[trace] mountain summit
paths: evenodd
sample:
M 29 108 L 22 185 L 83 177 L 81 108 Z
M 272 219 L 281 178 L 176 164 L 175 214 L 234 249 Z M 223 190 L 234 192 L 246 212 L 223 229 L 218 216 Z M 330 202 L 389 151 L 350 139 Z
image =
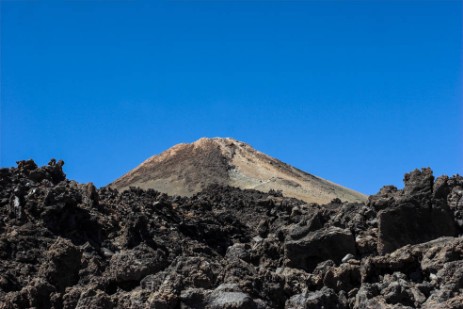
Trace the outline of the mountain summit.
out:
M 323 204 L 329 202 L 335 198 L 351 202 L 364 202 L 367 196 L 305 172 L 291 166 L 254 149 L 249 145 L 231 138 L 202 138 L 190 144 L 179 144 L 163 152 L 148 159 L 136 168 L 115 181 L 110 186 L 119 190 L 123 190 L 133 186 L 145 189 L 151 188 L 172 195 L 179 195 L 190 196 L 202 190 L 212 184 L 227 185 L 244 189 L 254 189 L 266 192 L 272 189 L 282 191 L 285 196 L 298 198 L 305 201 Z

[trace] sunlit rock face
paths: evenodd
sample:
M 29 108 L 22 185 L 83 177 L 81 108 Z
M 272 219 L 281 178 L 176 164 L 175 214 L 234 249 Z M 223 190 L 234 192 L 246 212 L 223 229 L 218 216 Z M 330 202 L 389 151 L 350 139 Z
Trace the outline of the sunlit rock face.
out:
M 158 155 L 151 157 L 136 168 L 114 182 L 109 186 L 122 190 L 127 189 L 131 186 L 155 190 L 172 195 L 190 196 L 204 189 L 211 184 L 227 185 L 243 189 L 253 189 L 265 192 L 272 190 L 281 191 L 285 196 L 297 198 L 310 203 L 328 203 L 336 198 L 350 202 L 366 202 L 366 196 L 323 179 L 304 172 L 254 149 L 248 144 L 229 138 L 203 138 L 191 144 L 179 144 Z

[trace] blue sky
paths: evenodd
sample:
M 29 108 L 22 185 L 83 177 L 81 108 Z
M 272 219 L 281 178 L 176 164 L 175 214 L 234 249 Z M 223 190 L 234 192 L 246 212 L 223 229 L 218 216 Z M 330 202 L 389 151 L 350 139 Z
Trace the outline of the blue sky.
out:
M 52 157 L 65 160 L 68 177 L 81 182 L 93 182 L 98 186 L 105 185 L 134 167 L 148 157 L 181 142 L 191 142 L 201 137 L 228 136 L 247 142 L 257 149 L 306 171 L 367 194 L 375 193 L 382 185 L 393 184 L 401 187 L 404 173 L 416 168 L 430 166 L 437 175 L 463 173 L 462 34 L 462 1 L 290 1 L 20 1 L 0 1 L 1 19 L 1 115 L 1 166 L 13 166 L 17 160 L 31 158 L 44 165 Z

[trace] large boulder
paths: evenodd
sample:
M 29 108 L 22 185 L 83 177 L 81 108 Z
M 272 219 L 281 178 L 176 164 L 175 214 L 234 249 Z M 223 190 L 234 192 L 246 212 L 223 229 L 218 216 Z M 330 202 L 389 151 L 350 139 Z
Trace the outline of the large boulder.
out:
M 416 244 L 429 241 L 442 236 L 454 236 L 456 232 L 454 221 L 451 214 L 447 210 L 438 208 L 424 208 L 411 203 L 404 203 L 388 209 L 383 210 L 378 213 L 378 253 L 383 254 L 394 251 L 396 249 L 408 244 Z
M 359 287 L 361 283 L 361 273 L 360 269 L 359 262 L 355 260 L 351 260 L 350 263 L 344 263 L 337 267 L 332 267 L 327 270 L 324 275 L 323 282 L 324 286 L 331 288 L 338 292 L 342 290 L 348 292 L 353 289 Z
M 5 309 L 36 308 L 51 308 L 51 295 L 55 290 L 53 286 L 48 283 L 45 279 L 41 278 L 35 278 L 19 291 L 9 293 L 2 297 L 0 297 L 0 308 Z
M 310 272 L 321 262 L 329 259 L 335 261 L 336 263 L 340 263 L 343 257 L 350 253 L 356 254 L 355 240 L 352 234 L 349 230 L 336 227 L 327 227 L 308 234 L 306 237 L 296 240 L 287 241 L 285 244 L 285 257 L 287 260 L 287 266 L 291 267 L 300 268 Z
M 341 298 L 331 289 L 324 287 L 320 290 L 316 291 L 307 291 L 303 293 L 294 295 L 286 302 L 285 308 L 290 309 L 310 309 L 329 308 L 338 309 L 347 308 L 347 302 L 345 298 Z
M 404 179 L 405 186 L 403 190 L 403 194 L 407 196 L 412 196 L 415 198 L 425 198 L 423 199 L 429 198 L 433 190 L 434 178 L 432 170 L 429 168 L 424 168 L 420 170 L 416 169 L 409 173 L 405 174 Z
M 455 222 L 451 211 L 441 197 L 447 191 L 442 183 L 446 179 L 440 178 L 438 183 L 434 184 L 434 179 L 431 169 L 428 168 L 420 170 L 415 170 L 404 176 L 405 187 L 402 191 L 386 190 L 382 190 L 375 196 L 370 197 L 370 205 L 378 210 L 378 240 L 377 247 L 378 253 L 383 254 L 390 252 L 405 245 L 423 243 L 442 236 L 453 236 L 457 233 Z M 435 188 L 437 194 L 432 195 Z
M 76 284 L 79 278 L 79 270 L 81 266 L 81 256 L 82 254 L 79 248 L 73 245 L 68 239 L 58 238 L 50 247 L 45 256 L 47 260 L 42 266 L 39 271 L 39 274 L 43 276 L 59 290 L 63 290 L 68 286 Z
M 255 309 L 257 308 L 256 304 L 252 298 L 247 294 L 241 291 L 236 285 L 230 284 L 223 284 L 218 287 L 209 294 L 206 307 L 212 309 Z
M 229 309 L 252 309 L 257 308 L 252 298 L 248 295 L 242 292 L 232 292 L 222 291 L 220 292 L 215 292 L 211 295 L 211 299 L 208 307 L 212 309 L 220 309 L 224 308 Z
M 146 276 L 157 272 L 168 266 L 164 252 L 160 250 L 155 250 L 148 246 L 142 244 L 131 250 L 124 250 L 113 255 L 110 262 L 109 271 L 112 278 L 117 282 L 122 284 L 124 283 L 129 283 L 138 284 L 139 281 Z
M 84 309 L 88 308 L 103 309 L 112 309 L 114 306 L 110 298 L 104 291 L 92 289 L 90 289 L 81 293 L 80 297 L 75 308 L 76 309 Z
M 184 277 L 183 284 L 188 286 L 207 289 L 211 288 L 215 285 L 218 275 L 222 269 L 220 265 L 211 261 L 207 261 L 206 259 L 198 257 L 180 257 L 174 267 L 176 273 Z
M 427 273 L 436 273 L 443 268 L 445 264 L 454 261 L 463 260 L 463 238 L 443 237 L 427 243 L 421 245 L 423 254 L 420 264 L 421 264 L 421 269 Z

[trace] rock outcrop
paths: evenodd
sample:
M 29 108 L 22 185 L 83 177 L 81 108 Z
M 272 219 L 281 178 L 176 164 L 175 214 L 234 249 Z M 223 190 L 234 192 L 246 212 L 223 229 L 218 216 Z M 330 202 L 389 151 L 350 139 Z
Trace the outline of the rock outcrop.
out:
M 30 160 L 18 162 L 18 167 L 0 169 L 0 308 L 52 308 L 56 309 L 87 308 L 330 308 L 462 308 L 463 278 L 462 198 L 463 178 L 459 176 L 434 178 L 430 169 L 417 170 L 405 175 L 405 188 L 384 187 L 365 204 L 335 200 L 324 205 L 310 204 L 297 199 L 284 197 L 279 191 L 264 192 L 214 185 L 190 197 L 169 196 L 154 190 L 131 188 L 123 192 L 108 187 L 97 189 L 91 184 L 80 184 L 67 179 L 62 169 L 64 162 L 52 160 L 48 166 L 40 167 Z
M 448 195 L 443 187 L 448 186 L 441 179 L 437 182 L 434 189 L 434 178 L 430 169 L 429 169 L 416 170 L 404 176 L 405 188 L 400 191 L 394 190 L 389 187 L 382 191 L 376 196 L 370 197 L 370 205 L 378 211 L 378 252 L 383 254 L 394 250 L 408 244 L 414 244 L 428 241 L 443 236 L 455 236 L 458 228 L 454 219 L 454 215 L 448 205 L 446 197 Z

